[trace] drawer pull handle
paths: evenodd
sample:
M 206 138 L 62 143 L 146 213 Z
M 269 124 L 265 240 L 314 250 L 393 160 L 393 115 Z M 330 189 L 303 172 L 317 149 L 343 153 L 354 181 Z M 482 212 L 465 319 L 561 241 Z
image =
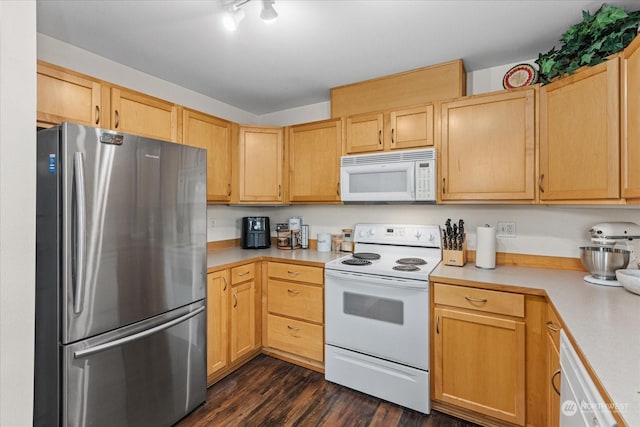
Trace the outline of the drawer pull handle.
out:
M 294 276 L 296 276 L 300 274 L 300 272 L 296 271 L 288 270 L 288 274 Z
M 231 184 L 227 184 L 227 196 L 231 196 Z
M 287 325 L 287 328 L 291 331 L 295 333 L 299 332 L 300 330 L 300 328 L 289 326 L 291 325 Z
M 119 113 L 118 110 L 115 110 L 115 129 L 118 129 L 119 125 L 119 121 L 120 121 L 119 117 Z
M 551 384 L 554 391 L 559 395 L 560 395 L 560 392 L 558 388 L 555 384 L 555 378 L 562 373 L 560 369 L 557 369 L 553 374 L 551 378 Z
M 561 329 L 558 327 L 556 327 L 552 321 L 548 321 L 546 322 L 546 326 L 550 331 L 554 332 L 554 333 L 559 331 Z
M 544 178 L 544 174 L 541 174 L 539 177 L 538 182 L 538 186 L 540 193 L 544 193 L 544 189 L 542 185 L 543 180 Z
M 100 110 L 99 106 L 96 105 L 95 108 L 95 114 L 96 120 L 95 118 L 95 123 L 97 126 L 100 122 Z
M 235 292 L 233 293 L 234 301 L 233 308 L 236 308 L 238 305 L 238 299 L 237 292 Z
M 485 299 L 474 298 L 466 296 L 464 297 L 467 301 L 471 302 L 480 303 L 485 303 L 488 301 L 485 297 Z
M 379 145 L 382 145 L 382 130 L 379 130 L 378 139 Z
M 224 284 L 223 291 L 226 291 L 227 290 L 227 286 L 228 286 L 227 280 L 225 276 L 222 277 Z
M 287 289 L 288 293 L 294 296 L 297 296 L 300 292 L 299 290 Z
M 246 271 L 244 272 L 238 273 L 238 276 L 244 276 L 250 273 L 248 272 L 250 271 Z
M 436 318 L 436 333 L 439 334 L 439 315 L 437 315 Z

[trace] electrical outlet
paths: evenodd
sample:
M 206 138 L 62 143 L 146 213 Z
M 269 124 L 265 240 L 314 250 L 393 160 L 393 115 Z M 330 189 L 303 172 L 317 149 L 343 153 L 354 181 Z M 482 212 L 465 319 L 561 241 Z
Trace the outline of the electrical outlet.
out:
M 516 223 L 514 222 L 498 222 L 497 225 L 497 237 L 516 237 Z

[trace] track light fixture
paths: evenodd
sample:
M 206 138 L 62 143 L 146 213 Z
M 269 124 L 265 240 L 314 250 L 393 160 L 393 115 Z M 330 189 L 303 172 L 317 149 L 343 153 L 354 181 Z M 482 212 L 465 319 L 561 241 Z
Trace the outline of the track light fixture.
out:
M 245 16 L 244 10 L 241 8 L 251 0 L 233 0 L 226 3 L 226 10 L 223 16 L 223 24 L 226 29 L 230 31 L 235 31 L 238 27 L 240 23 Z M 265 22 L 268 23 L 275 21 L 278 15 L 274 7 L 275 0 L 262 0 L 262 10 L 259 17 Z

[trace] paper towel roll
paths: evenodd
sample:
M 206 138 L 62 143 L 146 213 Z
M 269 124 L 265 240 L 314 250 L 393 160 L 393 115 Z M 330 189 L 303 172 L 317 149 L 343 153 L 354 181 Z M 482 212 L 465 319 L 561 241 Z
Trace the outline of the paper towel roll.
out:
M 495 269 L 496 249 L 496 229 L 488 225 L 483 226 L 478 226 L 477 230 L 476 259 L 475 263 L 477 268 L 491 269 Z

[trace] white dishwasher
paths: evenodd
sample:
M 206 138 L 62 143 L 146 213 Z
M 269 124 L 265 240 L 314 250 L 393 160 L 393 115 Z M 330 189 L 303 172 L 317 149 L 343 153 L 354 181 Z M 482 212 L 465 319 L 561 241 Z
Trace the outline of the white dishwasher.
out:
M 609 407 L 600 394 L 563 330 L 561 330 L 560 343 L 560 363 L 562 375 L 561 388 L 561 399 L 560 427 L 617 427 L 617 423 L 610 412 Z

